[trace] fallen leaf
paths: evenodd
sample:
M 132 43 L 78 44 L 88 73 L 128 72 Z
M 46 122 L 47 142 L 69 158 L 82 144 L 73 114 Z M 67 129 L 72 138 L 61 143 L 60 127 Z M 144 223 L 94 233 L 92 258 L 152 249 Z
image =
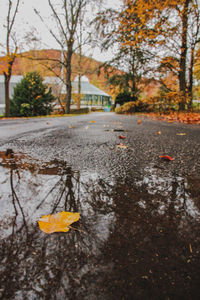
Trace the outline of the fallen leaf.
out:
M 96 121 L 95 120 L 91 120 L 90 123 L 96 123 Z
M 192 246 L 193 245 L 189 244 L 190 253 L 194 252 L 192 250 Z
M 184 136 L 187 134 L 185 133 L 178 133 L 175 135 Z
M 161 133 L 161 131 L 158 131 L 157 134 L 160 135 Z
M 170 123 L 175 122 L 179 122 L 189 124 L 200 124 L 200 114 L 198 113 L 188 113 L 184 112 L 180 113 L 181 112 L 172 113 L 172 112 L 168 114 L 170 115 L 163 114 L 153 113 L 146 114 L 152 117 L 160 120 L 164 120 L 169 122 Z
M 39 226 L 40 230 L 41 230 L 46 233 L 61 232 L 65 232 L 69 231 L 70 227 L 68 226 L 75 222 L 79 220 L 80 216 L 80 214 L 79 213 L 75 213 L 62 211 L 54 215 L 49 214 L 49 215 L 42 216 L 38 221 Z
M 166 155 L 160 155 L 159 157 L 165 160 L 170 161 L 174 160 L 175 159 L 170 156 Z
M 120 134 L 119 139 L 125 139 L 126 137 L 122 135 L 121 136 Z
M 127 146 L 122 143 L 121 142 L 118 146 L 117 144 L 117 148 L 124 149 L 129 148 Z
M 137 124 L 141 124 L 141 120 L 139 120 L 138 119 Z
M 70 130 L 71 129 L 75 127 L 73 125 L 69 125 Z

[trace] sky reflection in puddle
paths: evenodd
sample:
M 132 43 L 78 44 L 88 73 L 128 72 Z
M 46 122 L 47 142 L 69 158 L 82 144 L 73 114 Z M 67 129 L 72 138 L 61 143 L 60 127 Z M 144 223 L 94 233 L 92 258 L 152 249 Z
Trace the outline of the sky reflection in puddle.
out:
M 188 215 L 193 218 L 200 220 L 200 212 L 194 201 L 191 196 L 188 188 L 189 184 L 189 181 L 192 181 L 192 177 L 186 178 L 182 176 L 175 174 L 171 174 L 171 172 L 163 172 L 163 169 L 158 168 L 154 166 L 150 165 L 144 169 L 144 175 L 143 179 L 137 182 L 138 187 L 142 187 L 144 184 L 149 194 L 154 195 L 160 195 L 165 197 L 164 202 L 162 199 L 158 209 L 158 213 L 163 214 L 167 211 L 172 202 L 174 207 L 177 212 L 182 210 L 183 215 Z M 145 201 L 140 201 L 138 204 L 145 209 L 146 207 Z

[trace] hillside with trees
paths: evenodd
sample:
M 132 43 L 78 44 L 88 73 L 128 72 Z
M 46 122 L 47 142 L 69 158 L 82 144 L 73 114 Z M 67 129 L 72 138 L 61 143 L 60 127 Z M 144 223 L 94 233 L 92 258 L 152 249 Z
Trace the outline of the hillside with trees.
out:
M 63 72 L 63 76 L 66 76 L 65 71 L 62 67 L 58 62 L 62 60 L 62 53 L 60 50 L 48 49 L 49 50 L 43 49 L 45 50 L 30 50 L 30 51 L 18 54 L 13 64 L 13 68 L 12 75 L 26 75 L 26 73 L 35 71 L 39 72 L 42 77 L 49 76 L 53 76 L 62 77 L 61 73 Z M 101 66 L 103 62 L 99 62 L 89 57 L 83 56 L 82 59 L 82 75 L 87 76 L 91 84 L 93 84 L 104 91 L 109 94 L 110 94 L 114 99 L 117 91 L 109 86 L 107 83 L 107 79 L 106 74 Z M 72 57 L 72 82 L 79 73 L 79 66 L 78 62 L 79 56 L 74 53 Z M 4 57 L 0 57 L 0 64 L 1 66 L 0 71 L 0 75 L 2 75 L 6 64 Z M 115 69 L 114 73 L 121 73 L 119 70 Z

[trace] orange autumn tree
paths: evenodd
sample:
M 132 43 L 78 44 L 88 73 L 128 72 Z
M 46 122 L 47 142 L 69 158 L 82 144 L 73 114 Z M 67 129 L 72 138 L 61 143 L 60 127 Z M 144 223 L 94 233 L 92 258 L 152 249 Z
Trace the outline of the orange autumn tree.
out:
M 137 35 L 140 24 L 138 21 L 136 13 L 133 21 L 135 25 L 134 30 L 132 27 L 131 34 L 127 29 L 123 30 L 124 13 L 128 6 L 124 3 L 120 10 L 113 9 L 109 9 L 99 12 L 97 16 L 93 21 L 95 24 L 98 38 L 99 38 L 101 47 L 104 51 L 113 49 L 114 54 L 112 59 L 105 62 L 102 67 L 103 67 L 107 75 L 108 80 L 108 84 L 112 86 L 113 90 L 118 90 L 118 96 L 122 97 L 128 101 L 131 99 L 135 100 L 139 98 L 141 93 L 140 86 L 141 79 L 150 71 L 147 66 L 149 62 L 153 58 L 152 55 L 145 45 L 147 45 L 144 39 L 138 40 Z M 120 70 L 119 72 L 115 72 L 116 69 Z
M 7 14 L 5 27 L 6 31 L 5 52 L 5 57 L 1 58 L 0 62 L 4 77 L 5 93 L 5 104 L 6 108 L 5 113 L 6 117 L 9 117 L 10 109 L 9 89 L 9 85 L 12 74 L 12 70 L 15 59 L 17 55 L 17 51 L 18 49 L 17 45 L 17 41 L 14 30 L 14 25 L 18 11 L 20 0 L 16 0 L 16 1 L 15 5 L 14 2 L 10 0 L 8 0 L 8 12 Z
M 158 62 L 165 57 L 171 57 L 178 62 L 175 68 L 178 75 L 179 91 L 181 96 L 179 106 L 180 109 L 184 109 L 187 102 L 191 105 L 192 95 L 193 79 L 194 57 L 195 49 L 200 37 L 200 18 L 199 20 L 200 4 L 198 0 L 165 0 L 161 1 L 151 0 L 137 0 L 133 1 L 125 0 L 126 8 L 123 13 L 124 17 L 122 21 L 120 30 L 124 32 L 128 32 L 129 36 L 126 35 L 125 44 L 137 46 L 138 42 L 145 40 L 154 53 L 158 61 Z M 137 33 L 135 33 L 135 28 L 137 28 Z M 133 31 L 135 35 L 131 35 Z

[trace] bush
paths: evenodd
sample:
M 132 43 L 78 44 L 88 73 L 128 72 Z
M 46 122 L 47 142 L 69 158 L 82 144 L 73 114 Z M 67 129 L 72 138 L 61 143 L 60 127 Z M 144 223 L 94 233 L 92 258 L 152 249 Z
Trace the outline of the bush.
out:
M 119 114 L 131 113 L 135 113 L 135 109 L 136 103 L 134 102 L 128 102 L 123 105 L 115 109 L 115 112 Z
M 10 102 L 10 116 L 34 116 L 45 115 L 49 114 L 52 110 L 51 102 L 54 100 L 51 89 L 47 90 L 47 86 L 43 83 L 43 79 L 38 72 L 31 72 L 26 74 L 26 76 L 18 83 L 14 89 L 13 97 Z
M 123 105 L 115 109 L 115 112 L 119 114 L 131 114 L 137 112 L 143 112 L 148 110 L 148 105 L 145 103 L 141 101 L 138 101 L 134 102 L 130 102 L 126 103 Z
M 120 104 L 118 105 L 123 105 L 125 103 L 129 102 L 133 102 L 137 100 L 137 97 L 133 96 L 132 97 L 130 92 L 122 92 L 124 93 L 119 93 L 116 98 L 115 101 L 115 105 Z

